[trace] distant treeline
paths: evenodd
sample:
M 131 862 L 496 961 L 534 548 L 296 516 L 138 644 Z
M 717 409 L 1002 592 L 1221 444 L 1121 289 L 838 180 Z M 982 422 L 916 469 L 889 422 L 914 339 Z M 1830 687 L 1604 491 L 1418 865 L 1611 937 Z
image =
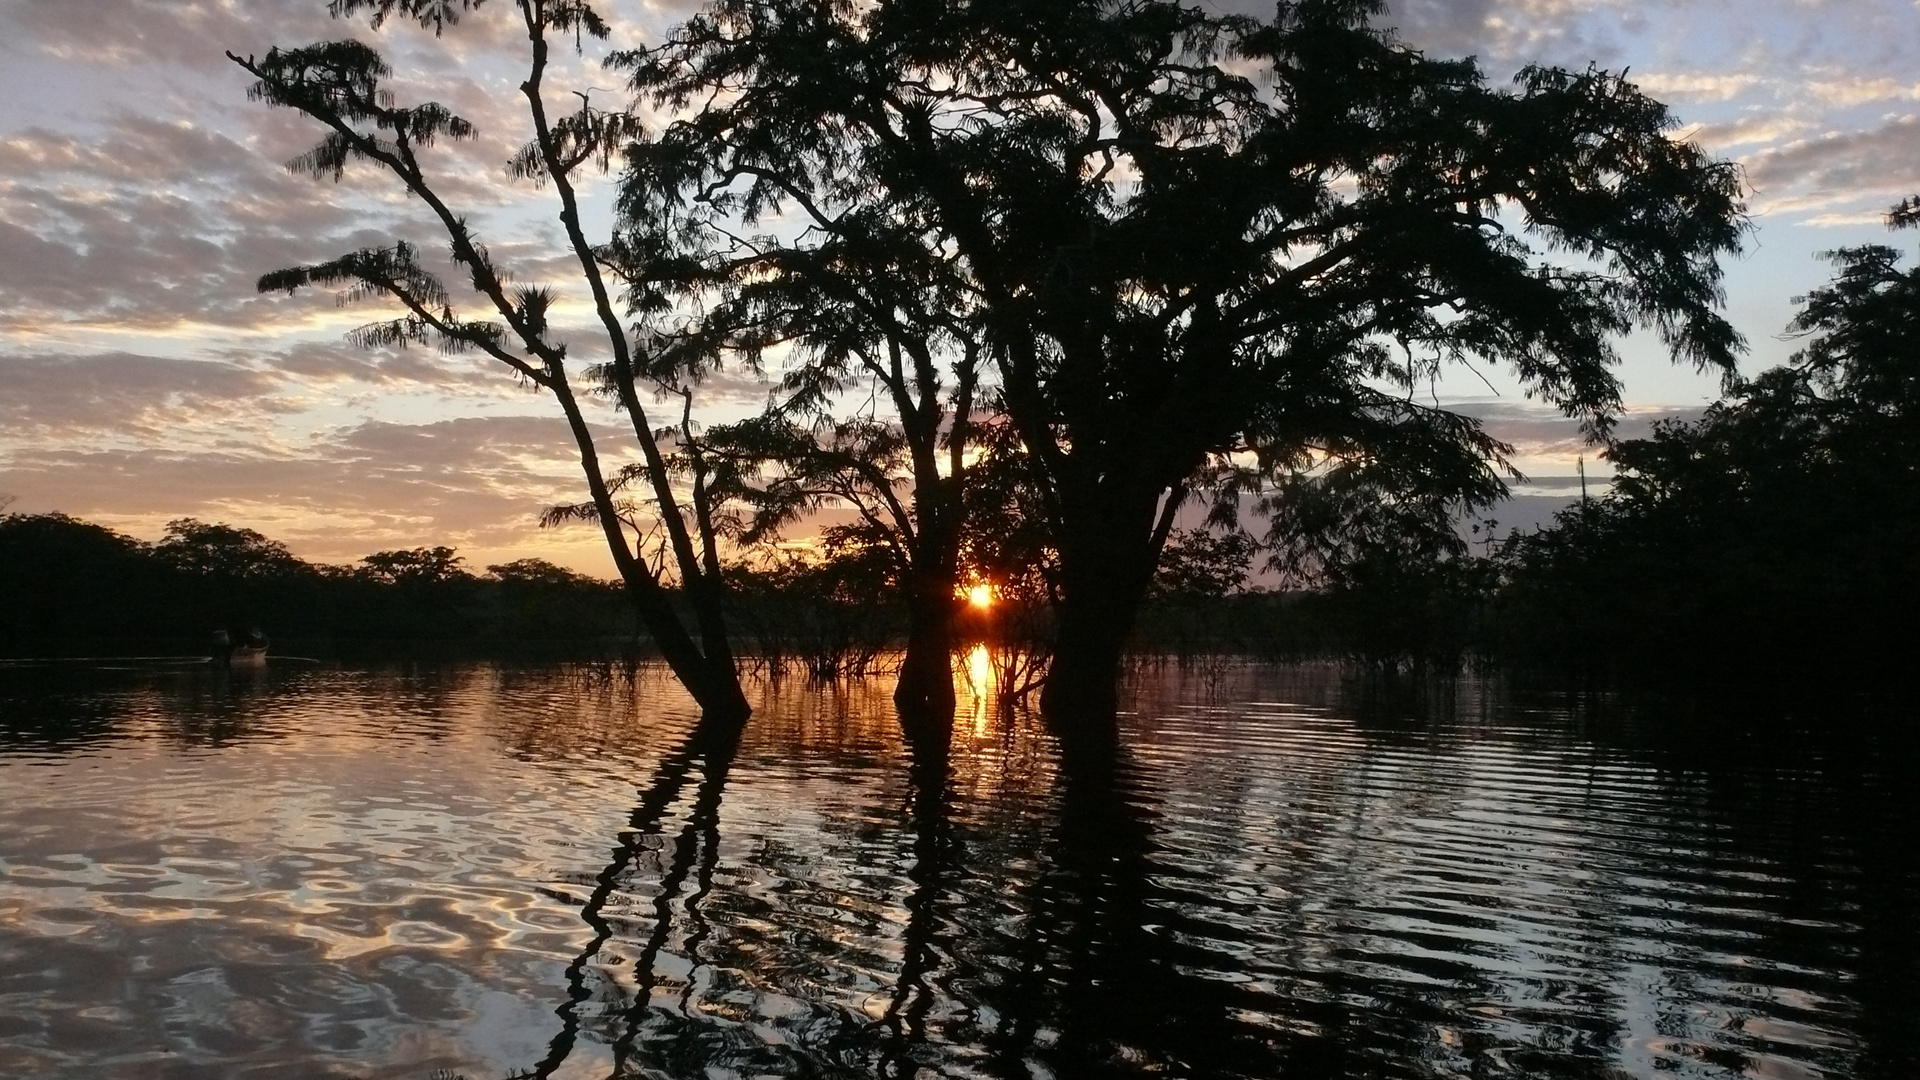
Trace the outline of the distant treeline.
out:
M 274 641 L 334 655 L 429 649 L 579 651 L 632 635 L 633 615 L 617 587 L 542 560 L 525 559 L 471 572 L 453 549 L 441 547 L 375 552 L 353 566 L 318 565 L 297 558 L 284 545 L 249 529 L 182 518 L 170 523 L 163 539 L 151 544 L 63 514 L 12 514 L 0 519 L 0 652 L 14 657 L 204 651 L 214 631 L 262 627 Z
M 533 557 L 471 570 L 453 547 L 439 546 L 374 552 L 352 565 L 315 564 L 296 557 L 285 545 L 251 529 L 184 518 L 170 522 L 162 539 L 151 544 L 66 514 L 0 514 L 0 656 L 20 658 L 206 653 L 216 630 L 264 629 L 280 653 L 296 651 L 331 658 L 466 656 L 538 656 L 597 659 L 652 652 L 623 587 Z M 866 551 L 814 560 L 788 556 L 729 566 L 731 614 L 753 659 L 825 678 L 872 671 L 904 636 L 904 617 L 884 566 Z

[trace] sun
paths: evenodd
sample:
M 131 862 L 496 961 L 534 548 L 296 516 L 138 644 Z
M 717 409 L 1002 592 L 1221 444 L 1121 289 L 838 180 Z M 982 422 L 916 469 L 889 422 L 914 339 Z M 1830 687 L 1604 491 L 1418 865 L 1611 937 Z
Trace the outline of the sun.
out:
M 990 607 L 994 601 L 991 587 L 985 584 L 981 584 L 970 587 L 967 592 L 968 602 L 974 607 L 984 609 Z

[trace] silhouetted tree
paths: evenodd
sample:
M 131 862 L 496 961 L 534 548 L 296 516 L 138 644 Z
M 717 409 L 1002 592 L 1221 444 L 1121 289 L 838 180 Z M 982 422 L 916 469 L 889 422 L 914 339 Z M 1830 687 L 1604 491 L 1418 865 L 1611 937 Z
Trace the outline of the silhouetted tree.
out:
M 502 636 L 515 644 L 577 642 L 622 632 L 620 587 L 538 558 L 525 558 L 488 566 L 483 582 L 499 607 Z
M 439 546 L 432 548 L 420 548 L 377 552 L 364 557 L 360 564 L 360 571 L 375 580 L 398 585 L 436 585 L 472 579 L 472 575 L 462 567 L 463 559 L 450 547 Z
M 761 417 L 712 431 L 709 446 L 738 466 L 736 496 L 753 509 L 753 517 L 741 540 L 750 543 L 776 540 L 785 524 L 826 507 L 852 509 L 859 522 L 837 529 L 842 538 L 857 540 L 890 564 L 889 582 L 907 617 L 906 646 L 895 696 L 904 711 L 940 723 L 949 723 L 954 704 L 951 659 L 965 502 L 963 492 L 971 466 L 965 455 L 973 389 L 971 360 L 962 363 L 951 415 L 941 400 L 943 387 L 927 349 L 913 348 L 921 356 L 909 367 L 901 361 L 910 352 L 889 342 L 882 352 L 866 352 L 860 364 L 880 371 L 872 377 L 890 399 L 894 417 L 883 418 L 868 410 L 850 417 L 834 416 L 833 403 L 811 392 L 796 393 Z M 807 364 L 787 381 L 790 386 L 801 379 L 838 382 L 849 378 L 829 371 L 845 359 Z
M 895 699 L 910 713 L 949 718 L 954 704 L 951 658 L 971 434 L 982 369 L 981 325 L 956 253 L 942 247 L 910 206 L 880 202 L 850 207 L 829 188 L 837 179 L 763 129 L 711 124 L 718 114 L 707 110 L 668 127 L 658 142 L 634 149 L 623 182 L 625 218 L 619 252 L 639 252 L 636 274 L 652 269 L 662 289 L 703 313 L 684 344 L 707 355 L 731 351 L 757 367 L 768 349 L 782 347 L 787 365 L 765 416 L 709 432 L 707 446 L 745 465 L 742 494 L 755 507 L 748 540 L 767 538 L 796 517 L 830 504 L 854 509 L 894 560 L 909 629 Z M 616 57 L 644 87 L 672 79 L 676 56 L 641 52 Z M 761 227 L 778 214 L 793 222 L 746 237 L 739 226 Z M 649 257 L 662 249 L 677 252 L 676 261 Z
M 1502 593 L 1503 650 L 1515 659 L 1569 670 L 1634 671 L 1695 681 L 1776 681 L 1810 669 L 1826 680 L 1842 672 L 1872 684 L 1907 667 L 1920 606 L 1920 311 L 1920 267 L 1901 268 L 1897 250 L 1872 244 L 1831 253 L 1838 270 L 1832 282 L 1810 293 L 1788 329 L 1809 339 L 1791 361 L 1738 385 L 1697 423 L 1661 423 L 1649 439 L 1623 442 L 1608 453 L 1619 471 L 1610 494 L 1564 511 L 1552 528 L 1516 538 L 1506 551 L 1508 581 Z M 1895 227 L 1915 224 L 1913 199 L 1889 215 Z
M 1229 653 L 1245 651 L 1245 643 L 1238 639 L 1224 599 L 1244 586 L 1258 545 L 1252 536 L 1236 529 L 1174 529 L 1166 543 L 1131 644 L 1137 654 L 1176 656 L 1183 663 L 1203 658 L 1224 660 Z
M 837 526 L 824 531 L 821 553 L 804 555 L 780 550 L 757 564 L 741 563 L 731 567 L 733 594 L 740 609 L 738 621 L 750 634 L 771 675 L 779 676 L 790 662 L 798 662 L 810 679 L 821 681 L 869 675 L 882 653 L 897 640 L 900 625 L 891 608 L 879 599 L 896 589 L 899 569 L 887 547 L 868 543 L 862 529 Z
M 292 554 L 285 544 L 270 539 L 254 530 L 223 524 L 208 524 L 189 517 L 168 521 L 163 539 L 153 546 L 153 555 L 163 564 L 187 574 L 199 576 L 259 580 L 290 576 L 312 571 L 310 567 Z
M 0 596 L 0 635 L 13 655 L 55 654 L 70 646 L 94 640 L 153 632 L 162 582 L 142 542 L 104 527 L 56 513 L 0 515 Z
M 1044 703 L 1053 715 L 1110 722 L 1118 661 L 1178 510 L 1219 467 L 1252 463 L 1252 479 L 1366 468 L 1370 486 L 1421 492 L 1430 505 L 1483 505 L 1501 493 L 1501 447 L 1470 420 L 1417 404 L 1411 393 L 1447 363 L 1474 357 L 1511 364 L 1528 387 L 1603 434 L 1619 402 L 1611 337 L 1636 325 L 1654 328 L 1681 358 L 1729 371 L 1738 337 L 1717 313 L 1718 255 L 1735 247 L 1742 228 L 1735 171 L 1669 136 L 1670 114 L 1618 75 L 1529 67 L 1511 90 L 1492 89 L 1472 62 L 1429 59 L 1370 23 L 1383 7 L 1372 0 L 1299 0 L 1264 22 L 1167 0 L 1088 0 L 1039 5 L 990 0 L 899 0 L 828 6 L 800 0 L 716 0 L 637 68 L 636 86 L 702 111 L 679 130 L 688 140 L 727 139 L 744 207 L 812 200 L 811 220 L 890 214 L 923 243 L 953 253 L 979 317 L 1004 407 L 1030 459 L 1057 562 L 1058 638 Z
M 1242 586 L 1250 570 L 1256 547 L 1253 537 L 1238 531 L 1216 532 L 1205 529 L 1182 530 L 1176 528 L 1164 546 L 1151 591 L 1158 595 L 1219 598 Z
M 169 587 L 174 597 L 174 634 L 189 628 L 196 638 L 223 627 L 240 632 L 258 626 L 275 634 L 294 625 L 308 623 L 318 602 L 319 569 L 294 556 L 285 545 L 251 529 L 185 518 L 169 521 L 164 537 L 151 548 L 152 559 L 170 573 Z
M 643 384 L 682 390 L 686 372 L 647 353 L 646 338 L 631 339 L 614 304 L 616 291 L 598 247 L 587 237 L 576 179 L 583 170 L 606 167 L 611 157 L 641 135 L 638 119 L 629 111 L 598 109 L 583 92 L 576 110 L 550 114 L 545 83 L 553 40 L 604 41 L 611 27 L 585 0 L 516 0 L 511 6 L 526 37 L 528 67 L 521 83 L 532 139 L 507 163 L 508 173 L 552 190 L 566 243 L 560 255 L 572 262 L 596 317 L 598 342 L 611 358 L 590 377 L 609 391 L 628 417 L 641 463 L 609 474 L 600 459 L 563 343 L 548 318 L 559 296 L 550 285 L 514 285 L 427 170 L 423 154 L 437 141 L 471 139 L 474 125 L 438 102 L 402 106 L 387 85 L 392 69 L 378 51 L 353 39 L 271 51 L 264 57 L 226 55 L 256 79 L 250 97 L 301 112 L 328 130 L 319 146 L 289 163 L 291 172 L 338 181 L 353 164 L 383 168 L 424 206 L 447 238 L 452 261 L 471 284 L 480 314 L 459 313 L 453 294 L 406 240 L 263 276 L 261 291 L 341 286 L 344 299 L 380 298 L 400 306 L 402 315 L 355 330 L 350 340 L 373 347 L 432 342 L 450 351 L 482 353 L 554 397 L 569 425 L 591 497 L 587 514 L 601 529 L 617 567 L 664 659 L 704 709 L 747 712 L 726 632 L 715 511 L 696 448 L 682 446 L 682 461 L 671 461 L 669 440 L 651 426 L 640 398 Z M 333 0 L 328 9 L 336 18 L 367 14 L 376 30 L 390 17 L 412 18 L 440 35 L 484 0 Z M 662 538 L 656 558 L 628 533 L 643 514 L 658 522 Z M 692 617 L 686 621 L 671 592 L 676 587 Z M 627 491 L 648 493 L 643 507 Z

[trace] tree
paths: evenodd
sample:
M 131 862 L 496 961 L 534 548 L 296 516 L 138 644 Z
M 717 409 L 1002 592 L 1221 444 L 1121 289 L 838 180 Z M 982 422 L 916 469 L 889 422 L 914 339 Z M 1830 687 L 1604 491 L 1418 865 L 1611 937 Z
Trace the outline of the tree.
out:
M 884 202 L 848 207 L 819 185 L 834 181 L 807 157 L 761 141 L 765 133 L 715 128 L 711 109 L 673 124 L 658 141 L 631 152 L 624 180 L 622 251 L 646 253 L 635 260 L 637 276 L 653 270 L 660 289 L 704 310 L 698 329 L 682 340 L 705 359 L 729 350 L 757 369 L 769 348 L 792 345 L 792 360 L 764 417 L 708 432 L 705 447 L 736 464 L 737 494 L 755 508 L 747 542 L 771 540 L 793 519 L 830 504 L 855 510 L 871 542 L 892 558 L 908 619 L 906 647 L 895 697 L 905 716 L 949 724 L 954 701 L 951 661 L 972 434 L 982 366 L 981 325 L 955 256 L 910 208 Z M 618 55 L 613 63 L 635 70 L 635 83 L 674 97 L 680 57 L 670 51 Z M 743 235 L 777 212 L 797 219 L 785 229 Z M 649 257 L 660 250 L 676 253 L 671 261 Z
M 573 589 L 597 589 L 605 587 L 605 583 L 586 575 L 539 558 L 524 558 L 501 564 L 492 564 L 487 567 L 487 576 L 494 581 L 528 586 Z
M 451 547 L 439 546 L 432 548 L 421 548 L 376 552 L 361 559 L 361 572 L 376 581 L 407 586 L 432 586 L 472 579 L 472 575 L 461 566 L 464 561 Z
M 312 568 L 292 554 L 286 545 L 254 530 L 217 523 L 205 523 L 189 517 L 168 522 L 164 536 L 153 548 L 153 554 L 162 564 L 191 576 L 227 579 L 237 581 L 281 578 L 311 573 Z
M 960 386 L 950 426 L 939 400 L 941 388 L 922 340 L 914 350 L 923 356 L 909 376 L 900 360 L 906 350 L 890 343 L 884 368 L 868 353 L 863 363 L 881 370 L 875 378 L 896 401 L 897 417 L 888 421 L 871 414 L 833 417 L 826 404 L 806 404 L 809 394 L 797 392 L 759 418 L 713 430 L 707 439 L 710 453 L 735 465 L 730 493 L 753 508 L 753 520 L 740 536 L 746 544 L 777 542 L 782 527 L 806 513 L 830 506 L 851 507 L 858 520 L 826 529 L 821 536 L 829 552 L 860 550 L 863 563 L 883 562 L 892 595 L 903 600 L 907 617 L 906 645 L 894 696 L 904 720 L 941 729 L 950 724 L 955 701 L 951 666 L 966 482 L 972 467 L 963 459 L 972 386 Z M 804 366 L 788 383 L 828 379 L 828 363 Z M 945 463 L 940 460 L 943 426 L 947 426 Z
M 1661 423 L 1649 439 L 1622 442 L 1608 453 L 1619 472 L 1607 496 L 1561 513 L 1553 528 L 1515 539 L 1505 554 L 1507 580 L 1501 596 L 1508 652 L 1525 661 L 1572 668 L 1584 661 L 1688 680 L 1773 684 L 1806 669 L 1866 687 L 1907 668 L 1920 600 L 1920 348 L 1920 267 L 1903 267 L 1893 247 L 1869 245 L 1830 253 L 1837 270 L 1833 281 L 1807 295 L 1788 330 L 1809 340 L 1789 362 L 1736 385 L 1696 423 Z M 1895 228 L 1916 224 L 1911 199 L 1888 215 Z
M 162 584 L 143 543 L 107 528 L 57 513 L 38 514 L 0 513 L 0 597 L 0 646 L 11 655 L 53 654 L 83 641 L 167 632 L 163 620 L 154 617 Z
M 400 307 L 401 315 L 361 327 L 350 339 L 361 346 L 399 346 L 431 342 L 452 352 L 479 352 L 553 397 L 567 421 L 591 496 L 585 515 L 598 524 L 640 616 L 669 666 L 704 710 L 744 717 L 749 709 L 741 689 L 725 622 L 716 513 L 696 448 L 655 431 L 640 398 L 645 383 L 691 395 L 681 380 L 697 376 L 645 351 L 646 337 L 631 339 L 614 304 L 619 283 L 585 232 L 578 179 L 642 136 L 638 119 L 629 111 L 596 108 L 584 91 L 572 113 L 552 114 L 545 82 L 554 39 L 605 40 L 611 28 L 586 0 L 513 0 L 527 43 L 527 73 L 520 85 L 532 138 L 507 164 L 508 173 L 551 190 L 566 240 L 563 258 L 573 263 L 596 318 L 598 343 L 611 359 L 587 374 L 587 387 L 604 386 L 627 416 L 641 462 L 610 474 L 600 460 L 565 344 L 548 318 L 560 296 L 550 284 L 513 285 L 465 218 L 443 198 L 424 158 L 436 141 L 474 138 L 475 126 L 437 101 L 403 106 L 385 86 L 392 69 L 376 50 L 353 39 L 269 52 L 264 58 L 227 56 L 256 79 L 250 97 L 303 113 L 328 130 L 318 147 L 288 163 L 291 172 L 338 181 L 351 165 L 383 168 L 425 207 L 448 241 L 451 261 L 469 280 L 480 313 L 471 317 L 456 308 L 456 298 L 407 240 L 265 275 L 258 282 L 262 292 L 340 286 L 343 300 L 381 298 Z M 332 0 L 328 10 L 337 18 L 366 14 L 376 30 L 390 17 L 411 18 L 440 35 L 485 0 Z M 659 526 L 659 549 L 650 559 L 640 532 L 639 514 L 648 513 Z M 692 614 L 683 620 L 674 587 Z
M 1680 359 L 1729 371 L 1739 338 L 1718 314 L 1718 254 L 1735 249 L 1743 227 L 1735 170 L 1670 137 L 1670 114 L 1617 74 L 1529 67 L 1510 91 L 1490 87 L 1472 62 L 1429 59 L 1370 23 L 1383 7 L 1372 0 L 1299 0 L 1262 22 L 1167 0 L 1086 0 L 1054 4 L 897 0 L 854 6 L 787 0 L 716 0 L 639 69 L 637 85 L 676 103 L 709 102 L 686 138 L 727 138 L 774 177 L 811 176 L 804 193 L 829 220 L 879 209 L 911 217 L 926 242 L 952 251 L 980 318 L 1004 408 L 1037 477 L 1058 561 L 1058 639 L 1043 703 L 1053 715 L 1110 723 L 1120 654 L 1178 512 L 1208 473 L 1232 465 L 1257 478 L 1354 473 L 1390 496 L 1414 491 L 1429 505 L 1487 504 L 1501 493 L 1502 447 L 1467 419 L 1418 403 L 1412 393 L 1448 363 L 1475 358 L 1511 365 L 1528 387 L 1603 436 L 1619 403 L 1611 337 L 1637 325 L 1657 330 Z M 778 181 L 743 168 L 735 177 L 763 206 L 798 198 Z

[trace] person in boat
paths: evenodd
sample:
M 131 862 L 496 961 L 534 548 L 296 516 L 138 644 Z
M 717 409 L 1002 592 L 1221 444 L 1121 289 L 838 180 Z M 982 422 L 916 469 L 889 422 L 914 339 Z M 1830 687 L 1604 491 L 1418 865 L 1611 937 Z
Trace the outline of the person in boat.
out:
M 214 632 L 214 648 L 212 660 L 215 665 L 229 668 L 237 666 L 257 666 L 265 663 L 268 644 L 268 639 L 262 630 L 256 626 L 239 635 L 238 640 L 225 629 Z

